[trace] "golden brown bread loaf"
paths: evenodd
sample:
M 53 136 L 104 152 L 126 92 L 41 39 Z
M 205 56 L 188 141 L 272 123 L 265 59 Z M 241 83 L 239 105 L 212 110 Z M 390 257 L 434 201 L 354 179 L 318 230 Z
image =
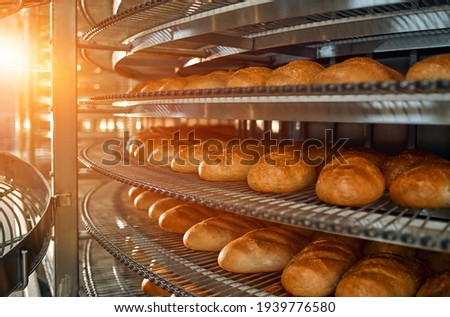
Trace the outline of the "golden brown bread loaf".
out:
M 217 216 L 223 213 L 223 211 L 221 211 L 196 204 L 189 203 L 185 203 L 174 207 L 168 210 L 162 214 L 159 218 L 158 223 L 161 228 L 167 231 L 177 233 L 184 233 L 191 227 L 197 223 L 203 220 L 208 218 Z
M 261 149 L 257 146 L 248 147 L 252 152 L 243 151 L 239 146 L 235 146 L 230 149 L 225 148 L 224 151 L 218 151 L 209 155 L 206 159 L 201 161 L 199 165 L 198 171 L 200 179 L 208 181 L 235 181 L 246 180 L 251 166 L 255 164 L 259 158 Z
M 261 86 L 265 86 L 268 77 L 272 71 L 271 69 L 264 67 L 247 67 L 239 70 L 233 73 L 230 77 L 227 83 L 227 87 L 248 87 Z
M 133 186 L 129 188 L 128 192 L 128 196 L 134 203 L 134 199 L 136 198 L 136 196 L 145 191 L 143 188 Z
M 316 177 L 316 171 L 315 167 L 306 163 L 302 158 L 299 153 L 295 154 L 291 151 L 286 151 L 282 152 L 272 152 L 267 154 L 260 159 L 258 163 L 250 167 L 247 176 L 247 182 L 250 188 L 258 192 L 271 193 L 283 193 L 301 190 L 315 183 Z
M 362 57 L 354 57 L 328 67 L 316 75 L 311 81 L 312 83 L 319 84 L 332 84 L 347 83 L 370 82 L 378 82 L 394 80 L 399 81 L 404 80 L 404 76 L 395 70 L 380 63 L 370 58 Z
M 446 208 L 450 207 L 450 162 L 442 159 L 431 159 L 423 162 L 399 175 L 391 184 L 389 191 L 390 196 L 393 201 L 400 205 L 415 208 Z
M 149 83 L 147 82 L 141 82 L 137 84 L 130 88 L 127 93 L 137 93 L 141 92 L 141 90 Z
M 136 209 L 148 211 L 149 207 L 154 203 L 159 200 L 165 197 L 164 195 L 155 192 L 145 191 L 136 196 L 133 202 Z
M 155 92 L 160 90 L 161 86 L 165 83 L 171 79 L 169 78 L 162 78 L 164 79 L 154 80 L 153 80 L 146 82 L 145 86 L 142 87 L 140 91 L 141 92 Z
M 281 282 L 286 291 L 295 296 L 328 296 L 333 294 L 337 284 L 342 276 L 358 259 L 358 257 L 350 246 L 341 239 L 324 237 L 318 238 L 309 244 L 292 258 L 286 266 L 282 273 Z
M 168 297 L 171 296 L 171 293 L 162 288 L 149 280 L 149 279 L 144 278 L 142 281 L 141 285 L 141 289 L 142 291 L 145 295 L 154 296 Z
M 189 75 L 191 76 L 181 77 L 171 77 L 160 86 L 159 91 L 160 91 L 183 90 L 189 83 L 189 82 L 197 79 L 201 76 L 199 75 Z
M 185 203 L 187 203 L 183 201 L 175 198 L 167 197 L 159 200 L 155 202 L 149 207 L 148 212 L 149 218 L 158 221 L 161 214 L 174 207 Z
M 251 231 L 225 245 L 219 254 L 218 259 L 219 266 L 225 270 L 236 273 L 248 273 L 265 272 L 282 271 L 293 256 L 301 250 L 309 243 L 309 239 L 302 233 L 294 228 L 290 228 L 285 226 L 271 226 L 266 228 L 256 229 Z
M 408 257 L 414 257 L 418 251 L 414 248 L 394 244 L 375 241 L 367 241 L 364 245 L 363 251 L 364 255 L 371 255 L 379 253 L 391 253 L 400 255 Z
M 194 89 L 206 89 L 223 88 L 227 87 L 227 83 L 233 72 L 225 71 L 215 71 L 208 74 L 199 77 L 189 81 L 184 88 L 185 90 Z
M 414 296 L 421 285 L 427 273 L 423 265 L 417 259 L 410 257 L 404 257 L 396 254 L 388 253 L 378 253 L 371 256 L 366 257 L 356 263 L 343 275 L 336 288 L 335 295 L 349 297 L 367 296 L 372 297 L 379 296 L 383 297 L 406 296 Z
M 226 145 L 225 141 L 215 139 L 212 141 L 206 141 L 199 144 L 192 145 L 181 148 L 179 152 L 175 154 L 171 162 L 171 169 L 176 172 L 181 173 L 199 173 L 199 166 L 202 161 L 208 162 L 208 160 L 217 157 L 217 153 L 222 152 Z M 210 158 L 210 153 L 212 155 Z
M 387 188 L 389 188 L 393 180 L 394 180 L 405 171 L 426 160 L 438 157 L 427 151 L 422 150 L 418 149 L 411 149 L 400 152 L 400 153 L 389 158 L 383 163 L 382 167 L 382 171 L 385 178 Z
M 344 206 L 362 206 L 370 204 L 381 198 L 385 190 L 385 181 L 383 175 L 378 167 L 374 162 L 367 159 L 362 155 L 348 152 L 339 157 L 335 158 L 323 168 L 317 180 L 316 187 L 316 193 L 319 199 L 327 203 Z
M 450 53 L 446 54 L 441 54 L 432 56 L 415 63 L 413 66 L 411 66 L 406 75 L 407 80 L 450 80 Z
M 311 79 L 324 69 L 324 67 L 316 62 L 308 60 L 295 60 L 283 66 L 279 67 L 272 71 L 268 77 L 266 82 L 266 86 L 274 86 L 295 85 L 299 85 L 306 84 L 310 83 Z
M 426 280 L 417 293 L 416 296 L 421 297 L 450 297 L 450 271 L 445 271 L 438 274 L 433 275 Z
M 226 244 L 235 239 L 250 231 L 267 226 L 266 223 L 257 219 L 235 214 L 225 214 L 214 217 L 211 217 L 200 222 L 194 225 L 186 231 L 183 237 L 183 242 L 186 247 L 190 249 L 202 251 L 220 251 Z

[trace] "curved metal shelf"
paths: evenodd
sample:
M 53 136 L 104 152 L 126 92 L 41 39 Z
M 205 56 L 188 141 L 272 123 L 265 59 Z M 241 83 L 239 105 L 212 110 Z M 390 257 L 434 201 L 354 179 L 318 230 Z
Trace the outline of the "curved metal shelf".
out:
M 45 255 L 49 244 L 51 235 L 52 219 L 50 199 L 50 190 L 47 182 L 36 169 L 27 163 L 6 152 L 0 152 L 0 296 L 6 296 L 15 290 L 26 287 L 29 275 L 35 270 Z
M 144 296 L 140 288 L 142 278 L 133 271 L 127 268 L 118 260 L 109 253 L 93 239 L 88 239 L 84 241 L 82 257 L 82 265 L 83 269 L 82 273 L 83 285 L 84 290 L 87 296 L 92 297 L 115 297 L 113 296 L 124 297 L 126 296 L 131 297 Z
M 148 278 L 157 285 L 176 296 L 260 296 L 287 295 L 280 286 L 280 273 L 258 274 L 235 274 L 221 270 L 217 263 L 217 252 L 202 252 L 190 250 L 184 247 L 182 240 L 182 235 L 166 232 L 160 229 L 157 222 L 151 221 L 146 214 L 136 210 L 127 196 L 128 186 L 113 181 L 103 183 L 89 192 L 83 201 L 82 220 L 86 228 L 93 236 L 108 252 L 134 272 L 142 277 Z M 90 285 L 91 296 L 96 294 L 95 286 Z M 128 284 L 123 279 L 120 283 L 128 288 Z
M 314 187 L 303 191 L 278 195 L 257 193 L 251 190 L 245 182 L 209 182 L 200 180 L 197 175 L 173 173 L 170 168 L 151 166 L 140 163 L 134 162 L 125 156 L 111 158 L 110 154 L 104 150 L 102 143 L 84 149 L 80 155 L 80 161 L 90 168 L 106 176 L 124 183 L 184 200 L 191 201 L 215 208 L 281 223 L 353 236 L 361 238 L 408 245 L 414 247 L 450 252 L 450 210 L 423 210 L 407 208 L 395 205 L 386 195 L 374 204 L 360 208 L 339 207 L 323 203 L 316 197 Z M 118 139 L 116 143 L 118 151 L 123 147 Z
M 448 46 L 450 8 L 448 1 L 393 1 L 384 0 L 372 1 L 369 6 L 365 1 L 309 1 L 303 0 L 253 1 L 243 1 L 185 2 L 153 1 L 132 7 L 101 22 L 83 34 L 82 40 L 100 44 L 122 46 L 113 55 L 114 70 L 123 75 L 141 79 L 154 76 L 169 76 L 174 74 L 174 69 L 180 69 L 179 73 L 186 73 L 190 67 L 205 72 L 214 69 L 239 66 L 239 60 L 248 65 L 263 65 L 272 66 L 280 57 L 289 59 L 303 57 L 316 59 L 350 54 L 347 47 L 351 46 L 351 54 L 363 54 L 389 51 Z M 234 65 L 227 63 L 227 57 L 233 57 Z M 220 58 L 219 64 L 211 61 Z M 294 45 L 296 49 L 286 49 Z M 171 66 L 159 69 L 166 64 Z
M 291 121 L 330 122 L 398 123 L 415 124 L 449 124 L 450 112 L 448 105 L 450 98 L 450 81 L 422 82 L 405 82 L 366 83 L 360 84 L 289 86 L 279 87 L 262 87 L 192 90 L 131 94 L 122 94 L 92 97 L 79 100 L 80 109 L 105 109 L 105 105 L 114 106 L 117 112 L 125 113 L 130 116 L 223 119 L 272 120 Z

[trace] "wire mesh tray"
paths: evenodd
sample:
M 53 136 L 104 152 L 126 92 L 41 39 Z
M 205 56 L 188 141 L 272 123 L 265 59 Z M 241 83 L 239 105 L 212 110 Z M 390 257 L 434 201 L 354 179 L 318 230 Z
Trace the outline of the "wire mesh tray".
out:
M 149 219 L 147 213 L 134 208 L 127 195 L 128 187 L 118 182 L 108 181 L 93 189 L 85 197 L 83 202 L 82 219 L 83 223 L 87 229 L 94 237 L 110 254 L 139 275 L 149 279 L 160 287 L 177 296 L 283 296 L 287 295 L 280 285 L 280 272 L 255 274 L 235 274 L 222 270 L 217 263 L 218 252 L 205 252 L 189 250 L 183 244 L 181 234 L 170 233 L 161 230 L 156 222 Z M 136 280 L 128 276 L 129 285 L 123 278 L 128 273 L 124 272 L 114 278 L 125 288 L 132 290 L 128 295 L 135 296 L 135 290 Z M 89 294 L 105 294 L 110 297 L 112 293 L 100 293 L 98 288 L 106 289 L 100 282 L 96 287 L 88 277 L 89 289 Z M 103 282 L 111 284 L 115 282 L 109 279 Z
M 401 123 L 410 124 L 449 124 L 450 113 L 448 103 L 450 96 L 450 81 L 405 81 L 401 82 L 365 83 L 326 85 L 310 85 L 275 87 L 259 87 L 189 90 L 157 92 L 147 92 L 135 94 L 118 94 L 83 98 L 79 99 L 80 109 L 97 111 L 109 104 L 119 112 L 124 112 L 132 116 L 191 118 L 269 120 L 327 122 Z
M 197 175 L 174 173 L 170 168 L 145 165 L 139 164 L 131 160 L 117 161 L 113 164 L 103 164 L 107 162 L 111 163 L 111 156 L 103 150 L 102 144 L 96 144 L 83 150 L 80 155 L 80 161 L 90 168 L 106 176 L 124 183 L 160 193 L 187 201 L 191 201 L 211 207 L 276 222 L 294 225 L 302 227 L 348 235 L 366 239 L 376 240 L 441 251 L 450 252 L 450 210 L 427 210 L 407 208 L 394 204 L 386 194 L 378 201 L 370 205 L 359 208 L 341 207 L 325 204 L 318 199 L 313 187 L 303 191 L 284 194 L 264 194 L 256 192 L 250 189 L 245 182 L 209 182 L 199 179 Z
M 47 182 L 37 170 L 29 164 L 6 152 L 0 152 L 0 296 L 7 296 L 13 291 L 26 286 L 29 276 L 37 267 L 45 255 L 50 241 L 52 221 L 50 198 L 50 190 Z

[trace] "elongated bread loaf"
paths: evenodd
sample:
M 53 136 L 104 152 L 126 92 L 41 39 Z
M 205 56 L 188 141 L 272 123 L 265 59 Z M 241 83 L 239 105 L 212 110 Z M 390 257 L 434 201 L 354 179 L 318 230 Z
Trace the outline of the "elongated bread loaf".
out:
M 279 67 L 272 71 L 268 77 L 266 82 L 266 86 L 273 86 L 296 85 L 306 84 L 310 83 L 311 79 L 324 69 L 324 67 L 316 62 L 309 60 L 295 60 L 283 66 Z
M 191 227 L 197 223 L 203 220 L 208 218 L 217 216 L 223 213 L 223 211 L 218 210 L 210 208 L 196 204 L 189 203 L 185 203 L 174 207 L 168 210 L 162 214 L 159 218 L 158 223 L 161 228 L 167 231 L 177 233 L 184 233 Z
M 345 296 L 349 297 L 366 296 L 372 297 L 379 296 L 385 297 L 398 296 L 414 296 L 421 285 L 427 273 L 425 268 L 417 259 L 410 257 L 404 257 L 396 254 L 388 253 L 379 253 L 366 257 L 355 264 L 343 275 L 336 288 L 335 296 Z
M 141 289 L 142 291 L 145 295 L 154 296 L 168 297 L 171 296 L 171 293 L 162 288 L 149 280 L 150 279 L 144 278 L 141 283 Z
M 406 75 L 406 79 L 411 80 L 450 80 L 450 53 L 446 54 L 440 54 L 429 57 L 418 62 L 411 66 Z
M 253 230 L 230 242 L 220 251 L 218 258 L 218 262 L 221 268 L 236 273 L 246 273 L 265 272 L 282 271 L 286 265 L 294 255 L 304 248 L 310 241 L 304 234 L 294 228 L 290 228 L 283 226 L 272 226 Z
M 264 67 L 248 67 L 240 69 L 232 74 L 227 82 L 227 87 L 245 87 L 264 86 L 266 85 L 266 81 L 272 70 L 268 68 Z
M 187 203 L 183 201 L 175 198 L 168 197 L 159 200 L 152 204 L 149 208 L 148 213 L 150 218 L 154 220 L 158 221 L 160 216 L 165 212 L 170 209 L 176 206 Z
M 416 296 L 421 297 L 450 297 L 450 271 L 445 271 L 438 274 L 433 275 L 426 280 L 417 293 Z
M 136 209 L 148 211 L 149 207 L 154 203 L 159 200 L 166 197 L 163 195 L 155 192 L 145 191 L 136 196 L 133 202 Z
M 250 217 L 233 214 L 226 214 L 206 219 L 196 224 L 187 230 L 183 237 L 183 242 L 186 247 L 190 249 L 204 251 L 220 251 L 226 244 L 250 231 L 267 226 L 265 222 Z
M 208 159 L 201 162 L 198 170 L 200 179 L 210 181 L 235 181 L 246 180 L 250 169 L 259 159 L 261 148 L 255 145 L 244 149 L 236 146 L 231 149 L 226 149 L 222 152 L 218 151 L 217 154 L 211 154 Z
M 328 67 L 324 70 L 320 72 L 312 79 L 312 83 L 323 84 L 328 83 L 332 84 L 341 83 L 368 82 L 378 82 L 394 80 L 399 81 L 404 79 L 404 76 L 395 70 L 380 63 L 371 58 L 361 57 L 354 57 Z
M 136 197 L 136 196 L 145 191 L 143 188 L 131 186 L 128 191 L 128 195 L 132 202 L 134 202 L 134 200 Z
M 261 158 L 258 163 L 250 167 L 247 177 L 247 182 L 250 188 L 258 192 L 273 193 L 282 193 L 300 190 L 312 185 L 316 179 L 316 171 L 315 166 L 307 164 L 302 158 L 300 154 L 290 151 L 284 152 L 271 152 Z
M 328 296 L 333 294 L 337 284 L 342 276 L 358 259 L 358 257 L 350 246 L 342 240 L 335 238 L 327 238 L 325 237 L 316 239 L 309 244 L 301 251 L 294 256 L 286 266 L 282 273 L 281 282 L 286 291 L 295 296 Z

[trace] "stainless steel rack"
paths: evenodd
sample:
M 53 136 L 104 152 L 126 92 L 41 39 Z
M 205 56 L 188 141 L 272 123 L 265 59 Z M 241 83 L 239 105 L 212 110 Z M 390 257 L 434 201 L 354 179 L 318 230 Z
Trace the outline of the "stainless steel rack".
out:
M 306 58 L 319 59 L 354 54 L 362 54 L 414 49 L 437 47 L 445 47 L 448 41 L 450 7 L 448 1 L 404 1 L 381 0 L 368 2 L 362 1 L 293 1 L 289 0 L 267 1 L 249 1 L 202 1 L 190 2 L 150 1 L 127 9 L 100 22 L 84 33 L 79 44 L 91 44 L 91 48 L 109 47 L 112 52 L 112 66 L 116 72 L 137 79 L 153 78 L 172 75 L 176 73 L 205 72 L 217 69 L 230 68 L 236 69 L 245 65 L 276 65 L 294 58 Z M 102 64 L 103 53 L 94 50 L 84 54 Z
M 16 290 L 26 288 L 28 281 L 28 277 L 37 267 L 44 257 L 50 242 L 52 219 L 50 199 L 50 190 L 46 181 L 35 168 L 7 152 L 0 152 L 0 275 L 1 279 L 0 288 L 0 296 L 5 296 Z
M 202 252 L 190 250 L 184 247 L 181 234 L 170 233 L 161 230 L 156 222 L 150 220 L 145 212 L 135 210 L 127 195 L 128 186 L 114 181 L 110 181 L 101 184 L 86 195 L 83 204 L 83 210 L 82 220 L 86 228 L 100 244 L 115 258 L 143 278 L 147 278 L 162 288 L 176 296 L 287 296 L 280 283 L 280 272 L 257 274 L 235 274 L 222 270 L 217 263 L 217 252 Z M 120 277 L 116 277 L 114 281 L 107 277 L 107 283 L 120 283 L 116 279 L 122 279 L 129 272 L 121 272 Z M 98 292 L 91 279 L 87 279 L 91 295 Z M 114 198 L 108 201 L 104 201 L 104 197 L 113 193 Z M 138 284 L 136 279 L 129 284 Z M 103 269 L 103 276 L 108 273 Z M 113 296 L 110 290 L 107 295 Z M 135 290 L 129 290 L 128 295 Z M 125 282 L 126 288 L 130 285 Z
M 89 111 L 100 110 L 121 112 L 129 116 L 222 119 L 267 120 L 325 122 L 403 123 L 408 124 L 449 124 L 450 111 L 447 105 L 450 98 L 450 81 L 420 82 L 403 82 L 324 85 L 287 86 L 283 87 L 259 87 L 173 91 L 165 92 L 108 95 L 79 99 L 79 108 Z
M 127 160 L 115 162 L 115 164 L 104 164 L 105 160 L 112 158 L 103 151 L 102 144 L 98 144 L 83 150 L 79 158 L 85 165 L 102 174 L 123 183 L 143 188 L 187 201 L 191 201 L 211 207 L 276 222 L 363 238 L 447 252 L 450 252 L 450 210 L 429 210 L 413 209 L 395 205 L 387 195 L 373 204 L 359 208 L 339 207 L 323 203 L 316 197 L 314 187 L 298 192 L 282 194 L 263 194 L 251 190 L 245 182 L 226 182 L 220 183 L 203 181 L 196 175 L 174 173 L 170 168 L 153 166 Z

